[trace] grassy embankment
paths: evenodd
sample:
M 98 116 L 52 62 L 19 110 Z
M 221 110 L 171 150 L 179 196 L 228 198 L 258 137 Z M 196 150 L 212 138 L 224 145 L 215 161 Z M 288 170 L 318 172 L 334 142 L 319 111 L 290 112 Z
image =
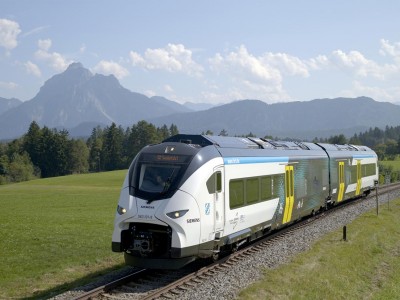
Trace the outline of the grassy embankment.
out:
M 122 254 L 111 253 L 111 238 L 113 227 L 113 220 L 120 190 L 126 171 L 118 171 L 95 174 L 88 174 L 36 180 L 22 183 L 0 186 L 0 299 L 19 298 L 25 297 L 44 298 L 90 281 L 95 276 L 115 268 L 123 263 Z
M 327 235 L 313 245 L 312 249 L 297 256 L 289 263 L 273 270 L 265 270 L 264 279 L 241 292 L 240 299 L 400 299 L 400 199 L 390 202 L 390 206 L 382 205 L 377 217 L 375 210 L 363 215 L 347 226 L 347 241 L 342 241 L 342 229 L 338 230 Z

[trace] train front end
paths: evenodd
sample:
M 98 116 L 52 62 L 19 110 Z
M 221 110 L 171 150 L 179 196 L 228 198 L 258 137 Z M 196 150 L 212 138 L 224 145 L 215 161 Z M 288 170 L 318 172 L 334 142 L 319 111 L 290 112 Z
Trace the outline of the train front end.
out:
M 112 251 L 117 252 L 124 252 L 126 264 L 145 268 L 172 269 L 180 268 L 196 259 L 198 252 L 198 248 L 200 233 L 200 216 L 199 207 L 195 198 L 189 193 L 180 189 L 183 184 L 203 162 L 200 154 L 201 148 L 196 146 L 183 143 L 169 142 L 145 147 L 136 157 L 130 167 L 123 184 L 116 213 L 112 243 Z

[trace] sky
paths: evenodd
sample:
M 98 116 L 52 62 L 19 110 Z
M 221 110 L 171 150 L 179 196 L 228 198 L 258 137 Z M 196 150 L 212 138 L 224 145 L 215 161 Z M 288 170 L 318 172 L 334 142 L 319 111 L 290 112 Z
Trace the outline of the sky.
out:
M 150 96 L 162 96 L 182 104 L 186 102 L 220 104 L 245 99 L 256 99 L 271 103 L 308 100 L 326 98 L 369 96 L 377 101 L 400 102 L 400 1 L 343 0 L 331 1 L 310 0 L 294 1 L 241 1 L 223 0 L 183 1 L 73 0 L 0 0 L 0 98 L 17 98 L 23 101 L 32 99 L 46 80 L 62 72 L 73 62 L 79 62 L 94 74 L 114 75 L 126 89 Z

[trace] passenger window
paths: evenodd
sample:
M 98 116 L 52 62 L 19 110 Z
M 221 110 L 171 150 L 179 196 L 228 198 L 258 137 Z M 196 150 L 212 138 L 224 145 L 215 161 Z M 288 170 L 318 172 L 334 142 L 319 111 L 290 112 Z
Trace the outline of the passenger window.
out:
M 229 185 L 230 199 L 230 207 L 231 209 L 239 207 L 244 205 L 244 181 L 242 180 L 232 180 Z
M 259 179 L 257 178 L 251 178 L 246 180 L 246 198 L 247 204 L 253 204 L 259 201 Z
M 261 180 L 261 199 L 264 200 L 268 200 L 272 198 L 272 187 L 271 176 L 266 176 L 268 177 L 262 177 Z

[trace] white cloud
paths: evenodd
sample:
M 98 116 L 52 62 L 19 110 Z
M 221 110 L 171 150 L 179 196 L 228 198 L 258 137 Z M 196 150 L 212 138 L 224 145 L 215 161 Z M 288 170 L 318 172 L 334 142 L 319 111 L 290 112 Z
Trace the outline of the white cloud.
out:
M 229 79 L 229 86 L 224 92 L 222 87 L 219 91 L 215 91 L 207 94 L 207 97 L 215 98 L 217 94 L 226 94 L 233 99 L 258 99 L 270 102 L 285 101 L 289 99 L 288 94 L 283 90 L 282 83 L 283 78 L 282 74 L 307 76 L 306 65 L 299 60 L 288 55 L 267 53 L 257 57 L 248 52 L 247 48 L 242 44 L 237 50 L 229 53 L 224 56 L 219 53 L 209 60 L 210 69 L 217 74 L 221 74 L 225 80 Z
M 180 72 L 193 76 L 200 76 L 204 70 L 202 66 L 194 61 L 192 58 L 192 51 L 186 48 L 181 44 L 168 44 L 165 48 L 151 49 L 146 50 L 143 56 L 135 52 L 131 51 L 130 56 L 131 62 L 133 66 L 138 66 L 150 70 L 164 70 L 175 73 Z
M 298 75 L 304 77 L 309 77 L 309 73 L 308 69 L 307 64 L 300 59 L 294 56 L 284 53 L 278 53 L 274 54 L 269 52 L 260 57 L 261 62 L 265 65 L 273 66 L 274 67 L 284 74 L 291 76 L 295 76 Z
M 101 60 L 93 69 L 93 71 L 104 75 L 108 75 L 113 74 L 116 78 L 121 79 L 129 75 L 129 71 L 116 62 Z
M 10 89 L 8 90 L 16 89 L 18 86 L 19 85 L 13 82 L 4 82 L 0 81 L 0 88 Z
M 48 51 L 52 45 L 52 41 L 50 39 L 46 39 L 44 40 L 40 40 L 38 41 L 38 45 L 39 49 L 44 51 Z
M 400 65 L 400 42 L 395 43 L 391 44 L 388 40 L 382 39 L 380 41 L 381 45 L 380 54 L 384 56 L 388 56 L 387 55 L 393 58 L 397 64 L 398 65 Z
M 358 97 L 364 95 L 372 98 L 377 101 L 387 101 L 391 102 L 396 101 L 400 98 L 400 87 L 388 88 L 384 88 L 370 85 L 366 85 L 359 81 L 353 81 L 351 89 L 343 91 L 340 95 L 347 97 Z
M 173 93 L 174 91 L 172 87 L 170 85 L 166 84 L 164 86 L 164 90 L 169 93 Z
M 47 40 L 40 40 L 38 41 L 38 45 L 39 49 L 35 52 L 35 58 L 39 60 L 44 61 L 48 63 L 50 67 L 57 71 L 64 71 L 72 61 L 65 58 L 62 54 L 55 52 L 49 52 L 50 49 L 52 45 L 52 41 L 49 39 L 45 39 Z
M 147 91 L 143 91 L 143 92 L 146 96 L 150 98 L 151 97 L 156 96 L 157 94 L 155 91 L 151 90 L 145 90 Z
M 0 46 L 6 49 L 7 50 L 11 50 L 15 48 L 18 44 L 17 38 L 21 31 L 17 22 L 11 20 L 5 19 L 0 19 Z
M 380 64 L 366 58 L 365 58 L 363 54 L 357 51 L 350 51 L 348 54 L 340 50 L 332 51 L 331 60 L 332 64 L 341 70 L 348 71 L 352 72 L 355 76 L 360 77 L 373 77 L 380 80 L 384 80 L 387 76 L 399 72 L 399 68 L 395 65 L 391 64 L 378 65 Z
M 305 63 L 308 67 L 309 71 L 314 70 L 312 71 L 321 70 L 328 67 L 330 64 L 329 58 L 325 55 L 318 55 L 317 57 L 306 60 Z
M 24 64 L 24 65 L 28 74 L 32 74 L 37 77 L 39 77 L 41 76 L 41 72 L 38 66 L 30 61 L 29 61 Z

